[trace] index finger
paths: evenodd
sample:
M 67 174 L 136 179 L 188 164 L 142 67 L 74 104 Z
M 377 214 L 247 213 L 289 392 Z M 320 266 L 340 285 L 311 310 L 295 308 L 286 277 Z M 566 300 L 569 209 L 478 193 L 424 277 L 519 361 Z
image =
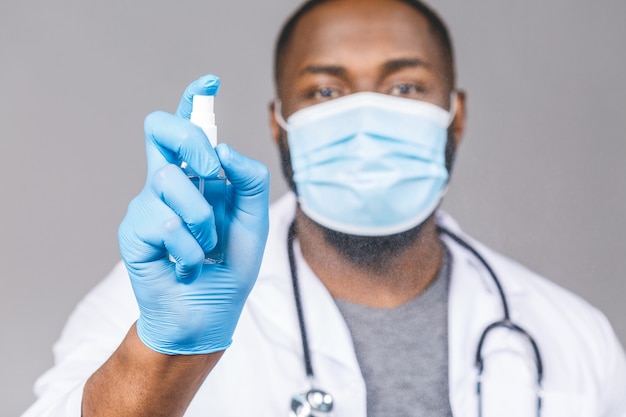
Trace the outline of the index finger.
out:
M 192 99 L 194 95 L 217 95 L 220 85 L 220 78 L 212 74 L 208 74 L 199 78 L 188 86 L 184 92 L 175 115 L 189 120 L 192 108 Z

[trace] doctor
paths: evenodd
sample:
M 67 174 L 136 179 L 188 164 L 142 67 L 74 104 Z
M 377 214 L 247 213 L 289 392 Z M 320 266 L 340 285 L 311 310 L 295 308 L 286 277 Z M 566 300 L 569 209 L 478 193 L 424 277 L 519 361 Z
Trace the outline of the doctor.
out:
M 275 68 L 277 98 L 269 107 L 272 131 L 282 157 L 284 173 L 294 191 L 273 205 L 268 225 L 268 176 L 265 168 L 222 144 L 213 153 L 201 131 L 188 122 L 192 95 L 217 93 L 219 79 L 205 76 L 188 87 L 175 116 L 156 112 L 146 119 L 148 178 L 144 190 L 131 204 L 119 232 L 123 262 L 77 307 L 56 347 L 56 365 L 37 382 L 38 401 L 25 416 L 325 416 L 571 416 L 626 417 L 626 363 L 624 352 L 605 317 L 589 304 L 466 236 L 449 216 L 436 211 L 447 188 L 456 152 L 464 130 L 465 94 L 456 89 L 452 46 L 445 26 L 432 10 L 415 0 L 315 0 L 305 3 L 285 25 L 276 46 Z M 201 176 L 213 177 L 221 164 L 232 184 L 229 202 L 227 255 L 223 265 L 202 265 L 203 254 L 215 243 L 211 210 L 177 166 L 183 159 Z

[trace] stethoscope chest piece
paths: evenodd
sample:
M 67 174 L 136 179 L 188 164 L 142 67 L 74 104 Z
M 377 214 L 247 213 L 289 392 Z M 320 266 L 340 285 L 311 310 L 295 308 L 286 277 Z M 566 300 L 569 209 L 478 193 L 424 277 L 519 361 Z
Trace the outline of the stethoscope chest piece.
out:
M 332 396 L 324 391 L 317 389 L 312 389 L 304 393 L 295 395 L 292 399 L 290 417 L 324 417 L 329 416 L 333 408 L 333 400 Z

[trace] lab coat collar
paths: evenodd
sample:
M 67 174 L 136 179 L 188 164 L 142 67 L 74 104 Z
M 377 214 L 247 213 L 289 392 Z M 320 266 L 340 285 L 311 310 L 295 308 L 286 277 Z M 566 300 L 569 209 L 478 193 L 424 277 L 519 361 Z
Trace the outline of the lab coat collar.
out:
M 525 271 L 523 267 L 511 260 L 500 255 L 481 243 L 464 233 L 457 222 L 446 212 L 439 210 L 436 214 L 436 220 L 437 224 L 446 228 L 460 237 L 467 242 L 484 257 L 495 272 L 504 289 L 507 296 L 514 296 L 523 295 L 527 290 L 514 276 Z M 472 254 L 448 238 L 444 237 L 443 239 L 453 254 L 453 257 L 463 265 L 470 267 L 477 272 L 477 275 L 480 280 L 481 288 L 487 292 L 497 295 L 497 288 L 488 272 L 477 258 Z

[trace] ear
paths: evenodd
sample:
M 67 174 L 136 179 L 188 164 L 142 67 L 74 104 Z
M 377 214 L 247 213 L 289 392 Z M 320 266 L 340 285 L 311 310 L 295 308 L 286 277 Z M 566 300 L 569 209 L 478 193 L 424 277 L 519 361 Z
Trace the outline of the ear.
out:
M 279 144 L 281 127 L 276 119 L 275 112 L 276 100 L 271 100 L 268 106 L 269 112 L 269 119 L 272 138 L 277 145 Z
M 465 91 L 461 90 L 457 90 L 456 97 L 455 96 L 456 104 L 456 109 L 454 118 L 452 122 L 452 131 L 456 147 L 458 147 L 462 140 L 465 129 L 466 121 L 466 99 L 467 95 Z

